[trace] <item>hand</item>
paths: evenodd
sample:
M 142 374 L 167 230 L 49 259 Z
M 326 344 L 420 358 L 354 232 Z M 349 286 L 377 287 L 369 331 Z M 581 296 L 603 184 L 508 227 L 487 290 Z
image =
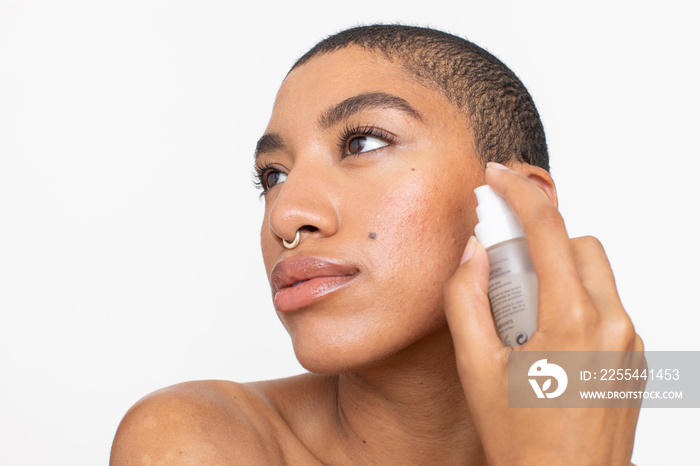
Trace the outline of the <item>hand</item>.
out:
M 584 464 L 629 465 L 639 408 L 578 408 L 540 409 L 508 408 L 508 351 L 643 351 L 643 345 L 619 299 L 612 271 L 603 248 L 597 240 L 592 237 L 569 239 L 561 216 L 556 207 L 536 184 L 516 172 L 497 164 L 489 164 L 486 173 L 487 183 L 505 198 L 522 223 L 539 286 L 538 327 L 525 345 L 515 348 L 505 348 L 496 332 L 487 293 L 489 273 L 488 258 L 483 246 L 473 237 L 466 246 L 461 265 L 444 288 L 445 310 L 455 346 L 459 374 L 468 404 L 490 464 Z

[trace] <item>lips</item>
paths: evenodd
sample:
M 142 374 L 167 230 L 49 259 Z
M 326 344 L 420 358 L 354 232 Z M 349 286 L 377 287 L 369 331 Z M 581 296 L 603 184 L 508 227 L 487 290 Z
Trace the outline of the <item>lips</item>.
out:
M 306 307 L 319 301 L 329 294 L 341 289 L 355 278 L 358 272 L 357 268 L 347 265 L 315 257 L 298 257 L 279 262 L 273 269 L 270 279 L 274 295 L 274 304 L 276 309 L 281 312 L 289 312 Z

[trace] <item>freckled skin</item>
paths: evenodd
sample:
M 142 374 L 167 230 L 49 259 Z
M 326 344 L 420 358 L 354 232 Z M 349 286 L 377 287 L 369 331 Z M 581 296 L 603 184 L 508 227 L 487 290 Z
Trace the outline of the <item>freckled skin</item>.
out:
M 279 259 L 300 255 L 319 256 L 354 265 L 361 271 L 351 285 L 308 308 L 279 316 L 290 333 L 299 362 L 316 373 L 343 372 L 379 361 L 446 325 L 441 305 L 441 287 L 458 266 L 461 253 L 476 223 L 473 188 L 483 183 L 483 170 L 474 153 L 473 137 L 467 121 L 446 99 L 406 76 L 402 70 L 386 60 L 360 50 L 352 48 L 317 57 L 289 74 L 280 89 L 267 130 L 283 137 L 287 149 L 263 156 L 264 161 L 284 168 L 288 178 L 267 192 L 265 216 L 261 231 L 261 243 L 268 276 Z M 368 110 L 351 117 L 348 123 L 381 127 L 396 136 L 395 144 L 343 159 L 337 146 L 338 135 L 347 122 L 326 130 L 318 127 L 317 120 L 326 109 L 354 95 L 379 90 L 404 98 L 423 115 L 420 122 L 394 110 Z M 296 230 L 307 225 L 314 227 L 303 231 L 301 244 L 291 252 L 280 245 L 280 238 L 292 238 Z M 358 241 L 358 232 L 369 230 L 382 241 Z

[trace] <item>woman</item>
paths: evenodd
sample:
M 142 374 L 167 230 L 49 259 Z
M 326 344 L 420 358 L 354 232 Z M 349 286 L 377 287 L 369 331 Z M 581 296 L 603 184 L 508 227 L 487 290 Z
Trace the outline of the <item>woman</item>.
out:
M 495 331 L 487 295 L 489 268 L 484 247 L 471 235 L 476 225 L 474 187 L 487 183 L 504 196 L 522 222 L 539 282 L 538 329 L 520 350 L 642 350 L 641 342 L 617 296 L 614 279 L 601 245 L 592 238 L 569 239 L 557 209 L 556 191 L 548 167 L 544 133 L 532 100 L 518 79 L 498 60 L 469 42 L 437 31 L 401 26 L 372 26 L 347 30 L 320 43 L 297 62 L 281 85 L 268 127 L 256 148 L 256 169 L 266 205 L 260 240 L 275 307 L 293 342 L 298 360 L 313 374 L 243 385 L 221 381 L 191 382 L 163 389 L 139 401 L 126 415 L 116 435 L 111 464 L 602 464 L 630 464 L 638 409 L 508 409 L 506 349 Z

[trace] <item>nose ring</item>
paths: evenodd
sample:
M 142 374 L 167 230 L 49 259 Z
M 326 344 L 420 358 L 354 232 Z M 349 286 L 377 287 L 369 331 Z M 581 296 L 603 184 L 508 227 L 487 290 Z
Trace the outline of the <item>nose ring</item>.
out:
M 282 238 L 283 245 L 288 249 L 293 249 L 299 244 L 300 240 L 300 233 L 297 229 L 294 240 L 291 243 L 286 241 L 286 239 Z

